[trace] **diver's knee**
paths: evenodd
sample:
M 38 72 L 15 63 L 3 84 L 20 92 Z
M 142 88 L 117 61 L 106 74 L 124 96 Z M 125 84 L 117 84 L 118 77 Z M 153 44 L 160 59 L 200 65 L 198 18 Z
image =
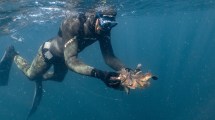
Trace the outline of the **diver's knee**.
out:
M 37 79 L 38 77 L 33 73 L 28 73 L 27 76 L 30 81 L 33 81 Z

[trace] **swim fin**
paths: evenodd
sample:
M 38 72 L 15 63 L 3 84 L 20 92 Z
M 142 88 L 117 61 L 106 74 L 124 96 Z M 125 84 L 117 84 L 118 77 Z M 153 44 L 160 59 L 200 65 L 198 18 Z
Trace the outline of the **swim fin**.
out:
M 42 98 L 43 93 L 43 89 L 42 82 L 41 80 L 38 80 L 34 82 L 36 83 L 35 86 L 35 91 L 33 100 L 30 112 L 29 112 L 27 117 L 26 120 L 30 120 L 29 119 L 36 111 L 39 105 Z
M 14 46 L 9 46 L 6 50 L 0 62 L 0 86 L 4 86 L 8 85 L 8 82 L 10 70 L 12 65 L 14 56 L 18 54 L 17 53 L 14 48 Z

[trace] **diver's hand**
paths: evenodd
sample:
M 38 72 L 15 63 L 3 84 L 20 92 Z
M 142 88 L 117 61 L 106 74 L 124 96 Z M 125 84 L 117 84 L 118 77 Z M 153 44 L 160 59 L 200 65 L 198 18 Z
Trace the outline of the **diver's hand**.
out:
M 119 77 L 119 73 L 113 72 L 106 72 L 105 79 L 103 80 L 104 82 L 108 87 L 116 89 L 120 88 L 121 84 L 121 81 L 116 79 L 112 79 L 115 78 Z
M 108 87 L 114 88 L 116 89 L 120 87 L 120 80 L 114 79 L 111 78 L 117 78 L 119 75 L 119 73 L 114 72 L 110 72 L 102 71 L 97 69 L 93 69 L 91 72 L 91 76 L 94 77 L 95 77 L 102 80 Z

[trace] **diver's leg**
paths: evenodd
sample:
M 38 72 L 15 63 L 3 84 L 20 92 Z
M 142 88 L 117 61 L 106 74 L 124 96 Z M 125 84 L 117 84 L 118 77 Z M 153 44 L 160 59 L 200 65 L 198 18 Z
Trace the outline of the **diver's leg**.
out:
M 54 72 L 47 72 L 47 73 L 43 75 L 43 79 L 46 80 L 50 80 L 54 81 L 61 82 L 63 81 L 65 76 L 68 71 L 68 69 L 64 61 L 62 59 L 61 61 L 57 61 L 53 63 L 54 67 Z
M 42 54 L 42 47 L 40 47 L 38 51 L 38 53 L 36 57 L 33 61 L 31 65 L 28 64 L 26 60 L 19 55 L 16 55 L 14 58 L 14 60 L 17 66 L 30 80 L 41 79 L 42 79 L 42 75 L 48 71 L 48 70 L 51 66 L 51 64 L 46 62 Z

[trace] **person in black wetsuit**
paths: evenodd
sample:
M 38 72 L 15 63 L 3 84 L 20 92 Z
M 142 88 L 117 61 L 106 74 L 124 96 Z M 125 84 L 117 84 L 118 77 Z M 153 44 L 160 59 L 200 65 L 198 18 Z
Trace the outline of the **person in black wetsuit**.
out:
M 111 72 L 103 71 L 88 65 L 78 59 L 78 54 L 87 47 L 97 41 L 99 42 L 100 48 L 101 51 L 106 64 L 116 71 L 120 71 L 121 69 L 126 68 L 125 66 L 114 54 L 111 43 L 111 29 L 118 24 L 115 20 L 117 14 L 116 10 L 112 7 L 108 6 L 104 6 L 94 10 L 83 13 L 79 13 L 73 14 L 62 22 L 58 34 L 58 36 L 49 40 L 42 45 L 40 47 L 36 56 L 31 65 L 27 63 L 27 61 L 22 57 L 14 51 L 14 60 L 19 69 L 22 70 L 25 75 L 31 80 L 37 80 L 37 79 L 58 81 L 61 82 L 64 78 L 69 69 L 70 70 L 80 74 L 97 78 L 102 80 L 107 86 L 115 88 L 119 87 L 120 81 L 116 80 L 112 80 L 111 77 L 116 77 L 120 74 L 116 72 Z M 49 70 L 52 65 L 55 67 L 53 72 L 49 71 Z

